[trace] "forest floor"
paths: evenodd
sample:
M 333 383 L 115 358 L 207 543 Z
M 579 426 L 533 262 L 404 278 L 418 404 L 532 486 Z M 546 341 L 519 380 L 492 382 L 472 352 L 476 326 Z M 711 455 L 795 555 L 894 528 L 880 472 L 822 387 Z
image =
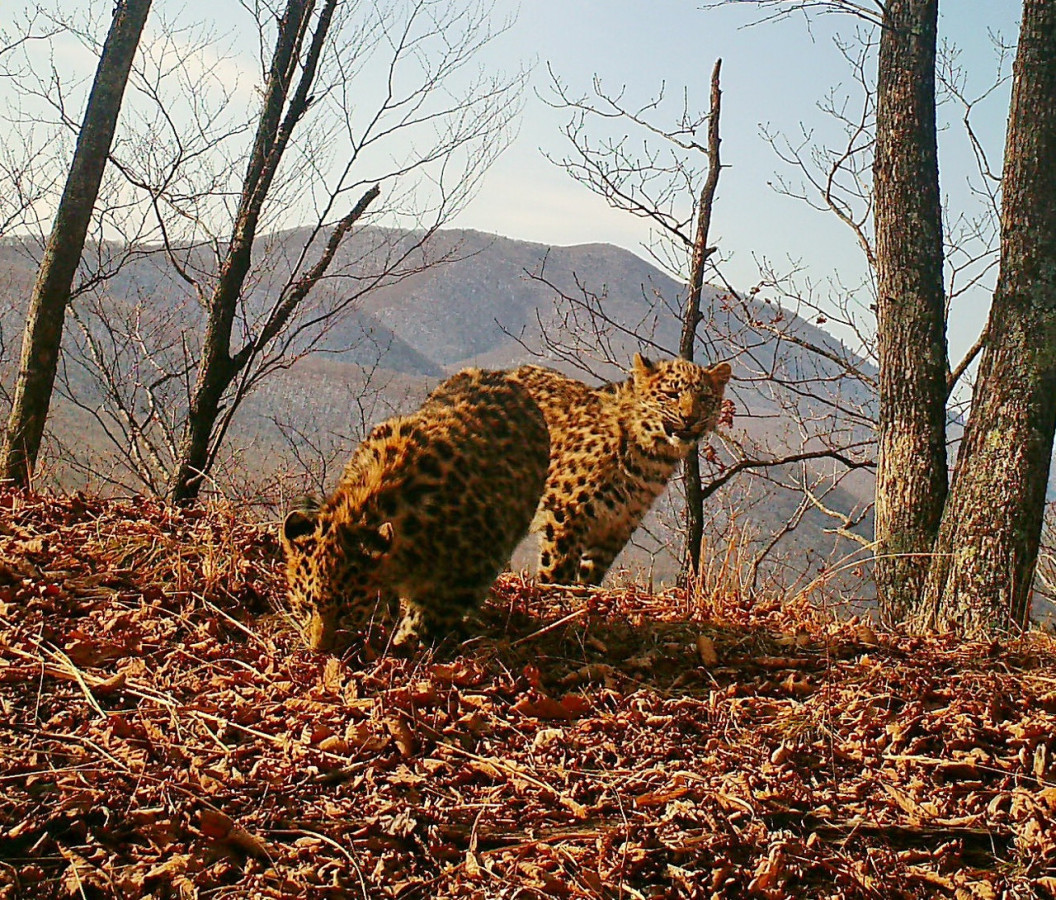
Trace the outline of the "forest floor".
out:
M 133 504 L 0 493 L 0 898 L 423 898 L 1056 897 L 1056 641 L 1038 632 L 1001 644 L 964 643 L 948 636 L 913 638 L 816 613 L 804 602 L 743 607 L 666 592 L 543 589 L 515 575 L 502 578 L 480 615 L 479 636 L 444 654 L 393 655 L 371 645 L 343 659 L 307 651 L 281 611 L 282 575 L 276 528 L 248 523 L 236 510 L 175 511 L 147 500 Z

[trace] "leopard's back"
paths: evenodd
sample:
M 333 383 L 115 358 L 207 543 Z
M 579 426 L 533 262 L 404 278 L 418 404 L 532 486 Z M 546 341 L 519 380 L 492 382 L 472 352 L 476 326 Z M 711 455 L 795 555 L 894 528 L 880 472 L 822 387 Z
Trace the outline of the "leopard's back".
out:
M 392 419 L 374 428 L 352 457 L 340 484 L 312 522 L 297 521 L 284 530 L 291 606 L 304 624 L 308 642 L 320 647 L 330 642 L 339 621 L 357 628 L 373 615 L 379 599 L 386 608 L 402 600 L 405 607 L 405 631 L 435 632 L 453 628 L 481 599 L 528 529 L 542 492 L 549 460 L 549 435 L 542 412 L 526 390 L 497 373 L 474 369 L 461 372 L 438 387 L 415 414 Z

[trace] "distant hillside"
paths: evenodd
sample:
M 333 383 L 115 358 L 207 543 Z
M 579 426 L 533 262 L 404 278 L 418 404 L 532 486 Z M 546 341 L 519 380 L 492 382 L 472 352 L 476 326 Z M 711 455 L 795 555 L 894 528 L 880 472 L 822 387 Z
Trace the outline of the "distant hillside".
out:
M 352 447 L 370 424 L 415 404 L 443 376 L 469 364 L 503 368 L 534 360 L 575 372 L 577 364 L 603 378 L 619 378 L 636 350 L 670 356 L 678 345 L 681 284 L 633 254 L 607 244 L 550 247 L 464 230 L 446 230 L 402 260 L 405 277 L 382 284 L 358 299 L 315 345 L 317 350 L 290 368 L 277 371 L 250 396 L 235 421 L 218 481 L 240 486 L 278 472 L 315 472 L 304 484 L 319 490 L 330 487 Z M 787 412 L 794 405 L 805 421 L 823 422 L 830 412 L 822 392 L 831 391 L 845 408 L 868 411 L 874 400 L 858 383 L 840 378 L 840 367 L 801 348 L 756 335 L 745 350 L 745 319 L 771 320 L 775 307 L 752 302 L 745 313 L 727 305 L 723 292 L 710 288 L 705 292 L 701 356 L 706 360 L 730 359 L 734 366 L 735 429 L 724 437 L 734 458 L 739 444 L 755 447 L 759 456 L 819 446 Z M 839 466 L 820 464 L 773 474 L 766 480 L 740 477 L 713 497 L 710 539 L 718 546 L 733 529 L 763 543 L 791 517 L 800 524 L 782 543 L 797 560 L 811 559 L 812 568 L 855 547 L 830 533 L 834 522 L 819 506 L 854 517 L 871 502 L 871 476 L 861 473 L 824 486 L 817 507 L 797 510 L 803 496 L 796 484 L 838 474 Z M 160 345 L 146 356 L 133 345 L 114 354 L 119 383 L 133 384 L 150 376 L 150 367 L 178 369 L 183 347 L 195 348 L 204 314 L 193 293 L 160 253 L 144 247 L 99 293 L 75 301 L 89 330 L 106 345 L 113 323 L 132 322 Z M 71 324 L 66 341 L 65 392 L 81 406 L 59 399 L 54 420 L 55 438 L 72 453 L 92 451 L 98 470 L 111 447 L 96 416 L 109 403 L 95 384 L 84 339 Z M 304 313 L 306 319 L 360 291 L 381 259 L 401 254 L 413 243 L 414 234 L 370 229 L 345 243 L 333 265 L 333 274 Z M 0 245 L 0 336 L 6 345 L 3 376 L 11 380 L 22 305 L 35 271 L 32 247 L 10 242 Z M 264 273 L 246 288 L 245 315 L 251 319 L 268 308 L 295 263 L 303 232 L 269 235 L 259 247 Z M 671 577 L 673 561 L 663 551 L 680 516 L 676 501 L 660 511 L 624 562 L 633 567 L 649 564 L 659 577 Z M 843 353 L 838 341 L 817 326 L 785 313 L 781 318 L 800 340 Z M 582 305 L 570 304 L 561 294 L 577 299 L 596 294 L 596 311 L 616 325 L 599 335 Z M 166 394 L 167 413 L 177 422 L 192 370 Z M 818 387 L 791 393 L 781 387 L 781 380 L 810 376 Z M 205 251 L 191 255 L 200 272 L 211 271 Z M 564 358 L 547 350 L 548 338 L 572 350 Z M 852 421 L 842 426 L 864 438 L 863 426 Z M 868 516 L 858 527 L 862 535 L 872 531 Z M 65 472 L 67 485 L 85 476 Z

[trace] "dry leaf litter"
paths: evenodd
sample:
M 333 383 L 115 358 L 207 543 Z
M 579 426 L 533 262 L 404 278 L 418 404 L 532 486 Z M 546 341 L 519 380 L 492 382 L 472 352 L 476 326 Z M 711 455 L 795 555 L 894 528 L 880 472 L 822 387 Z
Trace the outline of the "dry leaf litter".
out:
M 741 898 L 1056 898 L 1056 643 L 1040 632 L 1003 644 L 962 643 L 951 637 L 909 638 L 818 613 L 804 602 L 708 607 L 677 591 L 543 589 L 516 575 L 503 576 L 480 615 L 477 636 L 462 646 L 401 657 L 387 651 L 381 632 L 344 659 L 306 651 L 282 611 L 283 583 L 275 526 L 252 524 L 237 509 L 175 510 L 145 499 L 132 504 L 0 492 L 0 900 L 12 898 Z

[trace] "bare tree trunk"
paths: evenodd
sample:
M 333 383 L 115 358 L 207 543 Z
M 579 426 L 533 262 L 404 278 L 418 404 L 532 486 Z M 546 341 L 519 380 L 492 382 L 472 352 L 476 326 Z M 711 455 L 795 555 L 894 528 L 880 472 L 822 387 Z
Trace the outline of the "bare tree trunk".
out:
M 285 0 L 277 4 L 245 4 L 263 34 L 275 29 L 248 160 L 228 240 L 218 248 L 217 270 L 207 285 L 178 258 L 206 234 L 201 225 L 175 222 L 175 233 L 197 236 L 182 248 L 166 242 L 169 259 L 182 279 L 193 287 L 205 312 L 194 385 L 189 391 L 188 415 L 172 445 L 173 466 L 164 491 L 172 502 L 194 501 L 212 470 L 239 406 L 262 379 L 318 346 L 333 323 L 368 291 L 454 258 L 453 250 L 431 260 L 421 249 L 436 228 L 471 197 L 478 176 L 508 141 L 507 125 L 517 106 L 511 102 L 524 81 L 523 72 L 509 78 L 479 72 L 464 80 L 474 55 L 498 34 L 490 25 L 490 4 L 358 4 L 329 0 Z M 404 179 L 415 171 L 427 179 L 418 230 L 401 240 L 394 233 L 386 251 L 371 255 L 372 265 L 365 270 L 349 259 L 337 273 L 330 270 L 344 239 L 381 193 L 380 181 Z M 273 281 L 267 265 L 268 247 L 255 252 L 262 220 L 296 184 L 314 204 L 317 216 L 300 248 L 284 258 L 293 263 L 287 280 L 269 299 L 243 297 L 247 284 Z M 348 40 L 378 42 L 387 90 L 371 93 L 369 111 L 351 103 L 357 69 L 349 60 L 375 48 L 347 47 Z M 323 136 L 334 145 L 338 166 L 307 161 L 312 144 Z M 332 274 L 331 291 L 309 310 L 302 306 L 318 285 Z M 354 190 L 360 194 L 343 217 L 337 210 L 345 208 Z M 295 146 L 295 136 L 307 132 L 304 147 Z M 180 219 L 182 199 L 170 209 Z
M 1046 486 L 1056 428 L 1056 52 L 1056 5 L 1050 0 L 1025 0 L 1016 61 L 1004 162 L 1000 277 L 996 288 L 969 422 L 960 453 L 916 625 L 954 627 L 969 633 L 994 632 L 1025 625 L 1029 614 L 1028 602 L 1038 550 Z
M 115 130 L 130 70 L 152 0 L 119 0 L 101 55 L 67 179 L 31 297 L 23 341 L 18 379 L 7 427 L 0 477 L 22 486 L 28 484 L 39 453 L 53 389 L 65 315 L 73 281 L 81 256 Z
M 885 6 L 879 51 L 877 93 L 877 134 L 874 167 L 876 258 L 878 301 L 879 411 L 878 462 L 875 499 L 876 581 L 881 614 L 887 621 L 899 621 L 916 608 L 948 487 L 945 422 L 947 354 L 945 327 L 942 230 L 935 126 L 935 71 L 937 0 L 889 0 Z
M 720 121 L 721 99 L 720 81 L 721 59 L 715 62 L 711 78 L 711 95 L 708 125 L 708 172 L 699 200 L 697 225 L 693 247 L 687 295 L 683 310 L 679 354 L 684 359 L 693 361 L 697 328 L 701 320 L 700 305 L 706 263 L 715 248 L 707 247 L 712 210 L 720 172 Z M 703 501 L 699 454 L 695 449 L 684 462 L 684 478 L 686 505 L 686 544 L 682 570 L 683 580 L 690 578 L 699 573 L 701 545 L 703 534 Z
M 326 0 L 308 47 L 302 51 L 315 4 L 308 0 L 288 0 L 279 26 L 260 118 L 229 246 L 216 287 L 208 301 L 209 316 L 203 342 L 203 352 L 169 496 L 174 503 L 196 499 L 212 463 L 214 431 L 225 392 L 256 350 L 275 334 L 271 330 L 233 355 L 231 351 L 232 328 L 244 283 L 251 266 L 251 256 L 261 211 L 294 128 L 311 103 L 310 90 L 337 0 Z M 295 89 L 292 82 L 297 71 L 301 74 Z M 300 298 L 312 287 L 309 283 Z

